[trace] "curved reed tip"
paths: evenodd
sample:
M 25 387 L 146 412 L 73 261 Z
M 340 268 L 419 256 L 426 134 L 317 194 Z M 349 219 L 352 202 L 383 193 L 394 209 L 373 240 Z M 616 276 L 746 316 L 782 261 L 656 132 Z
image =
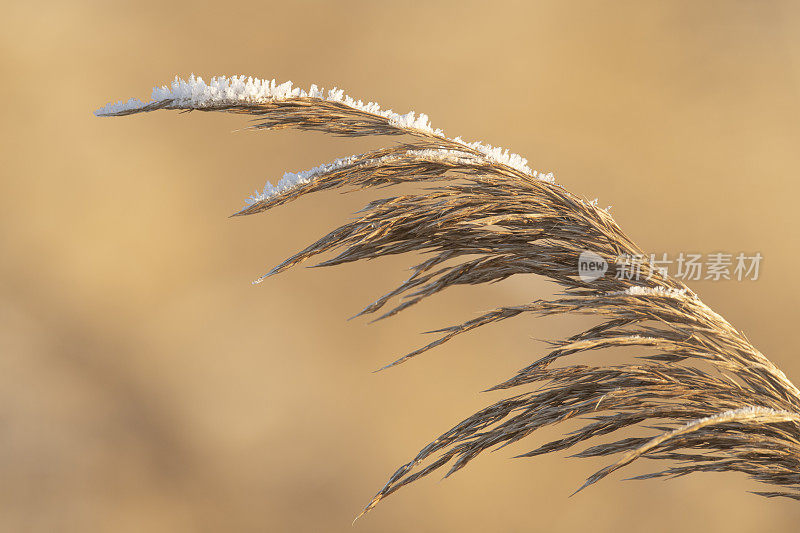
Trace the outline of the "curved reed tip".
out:
M 574 496 L 585 489 L 586 488 L 593 484 L 596 481 L 588 480 L 576 490 L 570 494 L 569 495 L 570 498 Z
M 352 525 L 354 525 L 356 521 L 365 515 L 373 509 L 383 498 L 382 494 L 378 494 L 371 500 L 353 520 Z
M 377 312 L 392 301 L 401 302 L 380 317 L 389 317 L 449 288 L 494 283 L 518 274 L 540 275 L 564 289 L 551 300 L 518 301 L 438 331 L 444 335 L 375 371 L 391 368 L 464 333 L 517 316 L 592 315 L 600 322 L 565 339 L 555 340 L 541 357 L 490 390 L 524 388 L 469 416 L 421 449 L 414 459 L 400 468 L 353 522 L 394 491 L 445 466 L 457 470 L 482 453 L 520 440 L 542 428 L 572 419 L 584 421 L 580 428 L 523 455 L 528 457 L 576 447 L 593 438 L 636 429 L 661 435 L 606 441 L 577 453 L 581 457 L 621 455 L 621 459 L 590 476 L 573 495 L 640 457 L 671 461 L 671 466 L 647 477 L 674 477 L 696 472 L 736 471 L 781 489 L 759 495 L 800 498 L 800 392 L 782 371 L 753 346 L 747 338 L 706 305 L 680 281 L 668 276 L 620 229 L 611 216 L 596 205 L 552 183 L 552 175 L 531 170 L 523 157 L 488 145 L 451 138 L 430 127 L 427 116 L 384 111 L 376 104 L 354 100 L 336 88 L 326 93 L 314 86 L 308 91 L 244 76 L 214 78 L 208 83 L 195 76 L 155 89 L 150 103 L 133 99 L 97 109 L 96 116 L 117 116 L 166 109 L 220 111 L 251 115 L 257 129 L 299 128 L 344 136 L 406 136 L 407 143 L 337 160 L 306 171 L 290 173 L 256 191 L 235 216 L 255 214 L 295 200 L 310 193 L 340 188 L 373 189 L 404 183 L 424 186 L 417 192 L 373 200 L 351 219 L 255 280 L 253 284 L 324 253 L 339 254 L 319 265 L 326 266 L 397 255 L 424 254 L 410 277 L 358 314 Z M 642 257 L 635 280 L 604 273 L 588 281 L 579 277 L 579 257 L 587 251 L 607 264 L 620 257 Z M 587 364 L 563 364 L 565 358 L 604 349 L 626 347 L 640 349 L 637 359 L 609 366 L 598 359 Z

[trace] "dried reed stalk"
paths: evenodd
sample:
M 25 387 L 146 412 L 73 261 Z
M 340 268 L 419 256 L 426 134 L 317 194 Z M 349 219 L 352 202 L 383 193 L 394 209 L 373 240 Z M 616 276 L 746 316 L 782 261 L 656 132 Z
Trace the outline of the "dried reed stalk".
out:
M 453 285 L 492 283 L 516 274 L 541 274 L 565 289 L 554 299 L 504 307 L 442 330 L 439 338 L 386 366 L 394 366 L 470 330 L 520 315 L 585 314 L 603 318 L 601 323 L 553 344 L 550 351 L 492 390 L 528 387 L 470 416 L 428 444 L 413 459 L 399 468 L 361 514 L 401 487 L 448 465 L 450 475 L 487 449 L 513 443 L 545 426 L 580 417 L 588 421 L 579 429 L 522 455 L 528 457 L 564 449 L 624 428 L 640 428 L 647 436 L 609 440 L 577 452 L 578 457 L 622 455 L 617 461 L 589 477 L 580 490 L 641 457 L 668 461 L 667 468 L 638 478 L 676 476 L 705 471 L 738 471 L 775 488 L 756 494 L 800 499 L 800 392 L 783 373 L 722 317 L 710 309 L 689 288 L 645 262 L 642 266 L 643 280 L 619 279 L 611 273 L 589 283 L 577 276 L 577 261 L 581 252 L 594 252 L 612 265 L 618 256 L 644 253 L 622 232 L 608 212 L 553 183 L 552 177 L 529 169 L 524 158 L 484 145 L 450 138 L 429 126 L 426 115 L 400 115 L 354 100 L 335 89 L 325 93 L 313 86 L 309 91 L 243 77 L 213 79 L 209 84 L 195 77 L 154 90 L 152 102 L 132 101 L 105 106 L 97 115 L 117 116 L 161 109 L 224 111 L 253 116 L 253 128 L 277 129 L 291 127 L 345 136 L 404 135 L 408 141 L 295 174 L 287 173 L 279 183 L 256 193 L 236 216 L 259 213 L 309 193 L 341 187 L 364 188 L 410 182 L 426 184 L 425 192 L 384 198 L 369 202 L 353 221 L 339 227 L 269 271 L 266 278 L 328 251 L 338 254 L 319 264 L 326 266 L 408 252 L 424 252 L 430 256 L 412 268 L 412 276 L 361 311 L 361 315 L 380 312 L 383 319 Z M 614 365 L 564 364 L 562 359 L 582 352 L 620 346 L 645 349 L 634 362 Z

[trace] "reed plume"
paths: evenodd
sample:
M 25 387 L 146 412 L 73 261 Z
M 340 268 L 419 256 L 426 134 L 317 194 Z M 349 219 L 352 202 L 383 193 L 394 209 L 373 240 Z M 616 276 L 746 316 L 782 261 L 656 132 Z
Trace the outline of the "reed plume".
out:
M 119 116 L 161 109 L 220 111 L 249 115 L 254 129 L 302 128 L 344 136 L 388 135 L 405 137 L 393 146 L 341 159 L 301 173 L 290 173 L 251 196 L 235 217 L 259 213 L 313 192 L 337 188 L 361 189 L 409 182 L 426 185 L 424 192 L 379 198 L 367 204 L 352 221 L 337 228 L 273 268 L 258 281 L 329 251 L 334 255 L 318 264 L 326 266 L 410 252 L 422 252 L 425 259 L 412 267 L 412 276 L 358 313 L 385 319 L 451 286 L 496 282 L 517 274 L 537 274 L 557 283 L 563 290 L 550 299 L 500 307 L 468 321 L 438 330 L 439 338 L 386 366 L 398 365 L 467 331 L 521 315 L 581 314 L 600 318 L 601 322 L 570 337 L 553 341 L 550 351 L 490 390 L 509 390 L 509 396 L 473 414 L 432 441 L 396 471 L 361 514 L 398 489 L 445 466 L 447 477 L 484 451 L 517 442 L 542 427 L 574 419 L 584 419 L 584 426 L 522 455 L 527 457 L 575 447 L 596 436 L 605 440 L 575 453 L 577 457 L 614 456 L 617 460 L 589 477 L 579 491 L 641 457 L 665 461 L 663 469 L 636 478 L 680 476 L 696 472 L 737 471 L 772 487 L 756 494 L 800 499 L 800 390 L 738 331 L 705 304 L 686 286 L 645 260 L 636 279 L 615 275 L 614 264 L 619 256 L 648 257 L 619 228 L 609 212 L 555 184 L 551 175 L 531 170 L 523 157 L 480 143 L 469 143 L 432 128 L 426 115 L 400 115 L 353 99 L 336 89 L 325 92 L 314 86 L 307 90 L 246 77 L 215 78 L 208 83 L 194 76 L 154 90 L 151 102 L 131 101 L 108 105 L 95 113 L 101 116 Z M 635 347 L 641 354 L 624 364 L 568 364 L 571 355 L 614 347 Z M 595 253 L 612 267 L 605 275 L 590 281 L 578 276 L 578 259 L 582 253 Z M 612 434 L 624 428 L 638 429 L 642 437 L 614 438 Z

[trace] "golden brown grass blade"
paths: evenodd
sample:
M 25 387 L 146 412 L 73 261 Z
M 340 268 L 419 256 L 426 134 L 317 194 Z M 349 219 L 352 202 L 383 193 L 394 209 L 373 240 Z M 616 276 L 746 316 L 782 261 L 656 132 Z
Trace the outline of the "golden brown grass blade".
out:
M 250 78 L 215 78 L 208 84 L 195 77 L 154 90 L 151 102 L 132 101 L 106 106 L 98 115 L 115 116 L 166 109 L 234 112 L 254 117 L 254 128 L 298 128 L 348 136 L 373 135 L 408 136 L 406 143 L 339 160 L 302 173 L 288 173 L 274 186 L 270 184 L 250 198 L 238 216 L 259 213 L 307 194 L 339 187 L 366 188 L 409 182 L 427 184 L 424 192 L 377 199 L 365 206 L 354 220 L 335 229 L 267 273 L 276 274 L 325 252 L 335 254 L 319 264 L 325 266 L 412 252 L 428 254 L 404 282 L 359 312 L 386 318 L 451 287 L 496 282 L 517 274 L 538 274 L 558 284 L 564 290 L 551 300 L 511 303 L 460 324 L 438 330 L 440 338 L 386 365 L 397 365 L 467 331 L 521 315 L 590 314 L 602 322 L 552 345 L 549 351 L 492 390 L 515 389 L 517 393 L 471 415 L 424 447 L 413 459 L 399 468 L 361 514 L 398 489 L 447 465 L 449 476 L 483 452 L 522 440 L 540 428 L 573 419 L 586 421 L 578 430 L 521 455 L 527 457 L 571 448 L 596 437 L 602 441 L 573 455 L 583 457 L 622 454 L 620 459 L 590 477 L 580 490 L 641 457 L 662 460 L 673 466 L 637 479 L 713 471 L 737 471 L 779 489 L 756 494 L 800 499 L 800 392 L 781 371 L 723 318 L 709 308 L 688 287 L 644 261 L 638 280 L 615 275 L 615 258 L 645 254 L 623 233 L 608 212 L 553 183 L 552 176 L 531 170 L 522 157 L 479 143 L 468 143 L 433 129 L 424 115 L 399 115 L 347 97 L 340 91 L 303 90 Z M 640 356 L 623 364 L 566 365 L 572 355 L 617 347 L 640 349 Z M 577 274 L 578 257 L 590 252 L 613 266 L 604 276 L 587 281 Z M 642 435 L 607 442 L 603 437 L 624 429 L 634 429 Z

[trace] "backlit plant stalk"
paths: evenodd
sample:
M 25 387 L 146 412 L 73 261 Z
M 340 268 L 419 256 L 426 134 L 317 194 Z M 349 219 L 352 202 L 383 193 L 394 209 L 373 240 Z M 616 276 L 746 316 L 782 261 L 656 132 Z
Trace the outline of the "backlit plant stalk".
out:
M 537 274 L 558 283 L 564 290 L 553 298 L 498 308 L 471 320 L 439 330 L 439 338 L 386 366 L 399 364 L 465 332 L 519 315 L 585 314 L 600 318 L 602 322 L 570 337 L 553 342 L 550 350 L 492 390 L 509 389 L 509 396 L 472 415 L 431 442 L 394 473 L 361 514 L 399 488 L 442 467 L 451 475 L 485 450 L 517 442 L 542 427 L 580 417 L 586 423 L 579 429 L 522 455 L 528 457 L 574 447 L 593 437 L 605 437 L 601 443 L 577 451 L 579 457 L 614 456 L 617 460 L 589 477 L 578 491 L 641 457 L 666 461 L 664 469 L 637 478 L 676 476 L 703 471 L 740 471 L 773 488 L 756 494 L 800 499 L 800 393 L 784 374 L 723 318 L 709 308 L 687 286 L 644 261 L 639 279 L 623 279 L 609 274 L 588 282 L 577 276 L 579 254 L 590 251 L 612 265 L 620 255 L 644 255 L 606 211 L 554 183 L 552 175 L 531 170 L 523 157 L 486 145 L 449 137 L 431 127 L 426 115 L 400 115 L 348 97 L 340 90 L 324 91 L 314 86 L 307 90 L 246 77 L 214 78 L 208 83 L 194 76 L 154 90 L 150 103 L 133 100 L 108 105 L 95 113 L 100 116 L 119 116 L 162 109 L 220 111 L 249 115 L 256 129 L 300 128 L 347 136 L 388 135 L 405 137 L 393 146 L 341 159 L 300 173 L 287 173 L 274 186 L 270 183 L 250 197 L 236 216 L 256 214 L 314 192 L 344 187 L 356 189 L 406 183 L 425 184 L 424 192 L 376 199 L 364 207 L 355 219 L 337 228 L 272 269 L 260 281 L 327 251 L 334 255 L 320 264 L 325 266 L 409 252 L 423 252 L 425 260 L 412 267 L 412 276 L 358 313 L 386 318 L 453 285 L 492 283 L 516 274 Z M 622 364 L 569 364 L 570 355 L 613 347 L 638 347 L 642 354 Z M 638 428 L 643 436 L 614 439 L 612 433 L 625 428 Z

